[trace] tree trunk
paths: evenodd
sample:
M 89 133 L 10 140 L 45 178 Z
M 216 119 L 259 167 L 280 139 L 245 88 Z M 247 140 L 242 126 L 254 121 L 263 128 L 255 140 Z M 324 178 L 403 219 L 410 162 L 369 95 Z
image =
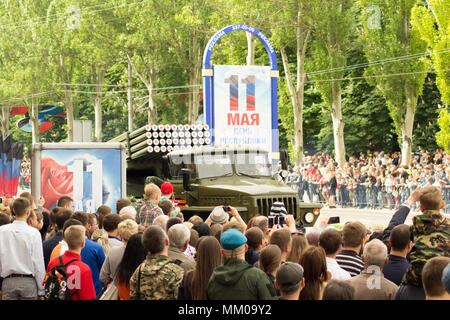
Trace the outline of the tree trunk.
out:
M 148 91 L 149 96 L 147 112 L 148 120 L 148 124 L 152 124 L 157 122 L 157 111 L 156 107 L 154 103 L 153 96 L 153 82 L 151 79 L 150 82 L 148 82 L 146 86 Z
M 285 48 L 283 46 L 281 49 L 282 60 L 292 104 L 294 119 L 294 124 L 293 145 L 295 164 L 300 165 L 304 160 L 303 122 L 304 89 L 306 79 L 305 70 L 305 59 L 309 38 L 311 31 L 302 29 L 301 21 L 302 17 L 301 13 L 301 9 L 299 6 L 297 17 L 297 27 L 296 31 L 297 47 L 296 53 L 297 61 L 297 86 L 295 88 L 292 76 L 289 68 L 287 56 L 285 52 Z
M 8 136 L 9 132 L 9 123 L 11 107 L 2 107 L 1 110 L 1 132 L 3 137 L 4 137 Z
M 67 125 L 67 142 L 73 142 L 73 131 L 74 111 L 72 97 L 72 90 L 70 86 L 66 86 L 64 92 L 65 97 L 64 98 L 64 102 L 66 111 Z M 60 55 L 58 62 L 61 75 L 62 83 L 70 83 L 72 77 L 67 74 L 66 58 L 64 55 Z
M 194 70 L 194 76 L 192 81 L 193 83 L 193 88 L 192 86 L 193 94 L 193 108 L 192 123 L 196 122 L 199 115 L 200 107 L 200 94 L 198 85 L 200 81 L 200 68 L 198 64 L 196 64 L 196 66 Z
M 71 89 L 67 87 L 67 91 L 65 91 L 65 103 L 67 122 L 67 136 L 68 142 L 73 142 L 74 136 L 73 128 L 74 118 L 74 111 L 72 97 Z
M 254 36 L 251 32 L 246 32 L 247 42 L 248 51 L 247 55 L 246 62 L 248 66 L 254 65 L 255 52 L 256 40 Z
M 38 106 L 39 100 L 37 96 L 33 95 L 32 97 L 32 101 L 31 112 L 29 112 L 30 117 L 30 121 L 32 128 L 32 144 L 38 143 L 39 141 L 39 125 L 38 114 L 39 110 Z
M 128 67 L 127 71 L 128 79 L 128 90 L 127 94 L 128 100 L 128 131 L 130 131 L 130 132 L 134 130 L 133 121 L 133 107 L 132 90 L 133 80 L 132 75 L 132 71 L 131 60 L 128 54 Z
M 406 106 L 406 110 L 403 123 L 400 128 L 401 132 L 402 149 L 401 154 L 402 154 L 401 165 L 410 165 L 411 159 L 412 146 L 413 136 L 413 128 L 415 111 L 417 103 L 417 98 L 415 94 L 410 92 L 406 93 L 407 97 Z
M 136 66 L 131 59 L 130 55 L 128 53 L 127 57 L 132 69 L 141 81 L 143 82 L 147 89 L 148 93 L 148 101 L 147 116 L 147 120 L 148 124 L 152 124 L 157 122 L 157 110 L 154 103 L 153 97 L 153 93 L 154 85 L 157 79 L 156 74 L 155 68 L 153 60 L 149 61 L 150 68 L 149 72 L 150 76 L 148 80 L 143 74 L 137 70 Z
M 344 123 L 342 119 L 342 113 L 341 90 L 341 85 L 333 81 L 331 85 L 332 94 L 331 109 L 331 113 L 333 124 L 333 133 L 335 149 L 335 159 L 339 167 L 343 168 L 345 161 L 345 153 L 346 155 L 344 140 Z
M 294 152 L 295 164 L 298 165 L 303 161 L 303 130 L 302 126 L 303 118 L 303 87 L 299 86 L 297 88 L 299 91 L 295 89 L 294 83 L 292 77 L 289 67 L 286 53 L 284 46 L 280 50 L 282 58 L 283 66 L 285 71 L 286 79 L 289 91 L 291 98 L 291 102 L 293 110 L 294 120 L 293 148 Z
M 95 121 L 95 141 L 97 142 L 101 142 L 102 140 L 102 104 L 101 106 L 102 100 L 102 86 L 104 82 L 104 78 L 106 71 L 102 68 L 98 66 L 94 69 L 96 69 L 96 95 L 94 103 Z
M 199 113 L 200 106 L 199 97 L 199 89 L 198 85 L 200 81 L 200 76 L 201 64 L 202 60 L 201 49 L 198 43 L 198 40 L 195 29 L 194 31 L 193 38 L 193 46 L 191 58 L 192 63 L 189 75 L 189 84 L 192 91 L 188 98 L 188 123 L 190 124 L 195 123 L 198 117 Z

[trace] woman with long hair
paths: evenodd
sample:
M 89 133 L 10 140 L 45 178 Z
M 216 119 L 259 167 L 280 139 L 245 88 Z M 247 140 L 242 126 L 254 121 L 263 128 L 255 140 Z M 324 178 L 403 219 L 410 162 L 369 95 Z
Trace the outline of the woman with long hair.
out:
M 146 256 L 146 251 L 142 244 L 142 233 L 138 233 L 131 236 L 128 241 L 122 259 L 117 268 L 116 275 L 114 280 L 117 286 L 118 290 L 119 300 L 130 300 L 130 279 L 134 272 L 141 263 L 145 260 Z
M 309 245 L 309 244 L 306 238 L 303 234 L 297 233 L 292 236 L 292 245 L 291 250 L 286 260 L 292 262 L 299 263 L 301 255 L 306 249 Z
M 300 293 L 299 300 L 321 300 L 324 289 L 328 281 L 331 277 L 327 271 L 326 256 L 324 249 L 320 247 L 310 246 L 303 253 L 300 258 L 300 263 L 304 270 L 305 286 Z
M 213 236 L 204 236 L 199 239 L 196 256 L 196 266 L 194 270 L 191 270 L 186 273 L 180 286 L 178 300 L 205 300 L 209 280 L 215 268 L 223 264 L 221 252 L 221 247 L 219 241 Z

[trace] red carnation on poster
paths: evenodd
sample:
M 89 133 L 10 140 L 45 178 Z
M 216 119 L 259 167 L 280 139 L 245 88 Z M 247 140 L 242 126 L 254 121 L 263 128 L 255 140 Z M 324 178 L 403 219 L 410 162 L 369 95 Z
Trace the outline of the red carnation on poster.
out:
M 45 201 L 44 207 L 49 209 L 56 204 L 59 199 L 63 196 L 67 196 L 72 197 L 73 193 L 73 173 L 68 171 L 67 166 L 63 166 L 59 164 L 51 158 L 43 158 L 41 161 L 41 195 L 44 197 Z

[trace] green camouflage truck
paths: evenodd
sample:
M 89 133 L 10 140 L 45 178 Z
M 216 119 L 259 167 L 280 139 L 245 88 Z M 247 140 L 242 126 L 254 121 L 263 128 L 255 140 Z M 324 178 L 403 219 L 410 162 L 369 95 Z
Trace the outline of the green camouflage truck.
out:
M 294 215 L 297 226 L 310 227 L 314 225 L 319 215 L 322 205 L 318 203 L 300 203 L 297 192 L 282 182 L 282 176 L 286 174 L 286 170 L 278 171 L 273 171 L 267 152 L 255 148 L 243 147 L 214 147 L 196 142 L 192 137 L 193 130 L 184 131 L 184 135 L 190 131 L 191 141 L 180 141 L 179 134 L 183 131 L 165 130 L 172 133 L 163 135 L 161 129 L 157 135 L 148 125 L 133 132 L 126 133 L 110 141 L 125 143 L 127 151 L 127 194 L 138 199 L 143 197 L 143 191 L 145 183 L 151 181 L 159 185 L 166 180 L 173 184 L 175 198 L 184 206 L 180 209 L 186 220 L 195 213 L 205 219 L 215 206 L 226 205 L 235 207 L 246 222 L 257 214 L 269 215 L 272 204 L 277 201 L 283 202 L 288 213 Z M 183 130 L 188 127 L 184 125 Z

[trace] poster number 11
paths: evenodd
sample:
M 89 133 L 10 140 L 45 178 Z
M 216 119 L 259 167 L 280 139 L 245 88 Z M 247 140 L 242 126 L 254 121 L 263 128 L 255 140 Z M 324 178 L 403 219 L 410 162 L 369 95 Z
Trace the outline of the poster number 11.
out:
M 91 180 L 92 192 L 91 199 L 94 203 L 96 208 L 102 204 L 102 160 L 95 159 L 86 168 L 86 172 L 91 172 L 92 179 Z M 73 198 L 74 202 L 82 200 L 84 191 L 83 189 L 84 183 L 84 179 L 83 160 L 74 160 L 74 163 L 68 167 L 68 172 L 73 172 Z

